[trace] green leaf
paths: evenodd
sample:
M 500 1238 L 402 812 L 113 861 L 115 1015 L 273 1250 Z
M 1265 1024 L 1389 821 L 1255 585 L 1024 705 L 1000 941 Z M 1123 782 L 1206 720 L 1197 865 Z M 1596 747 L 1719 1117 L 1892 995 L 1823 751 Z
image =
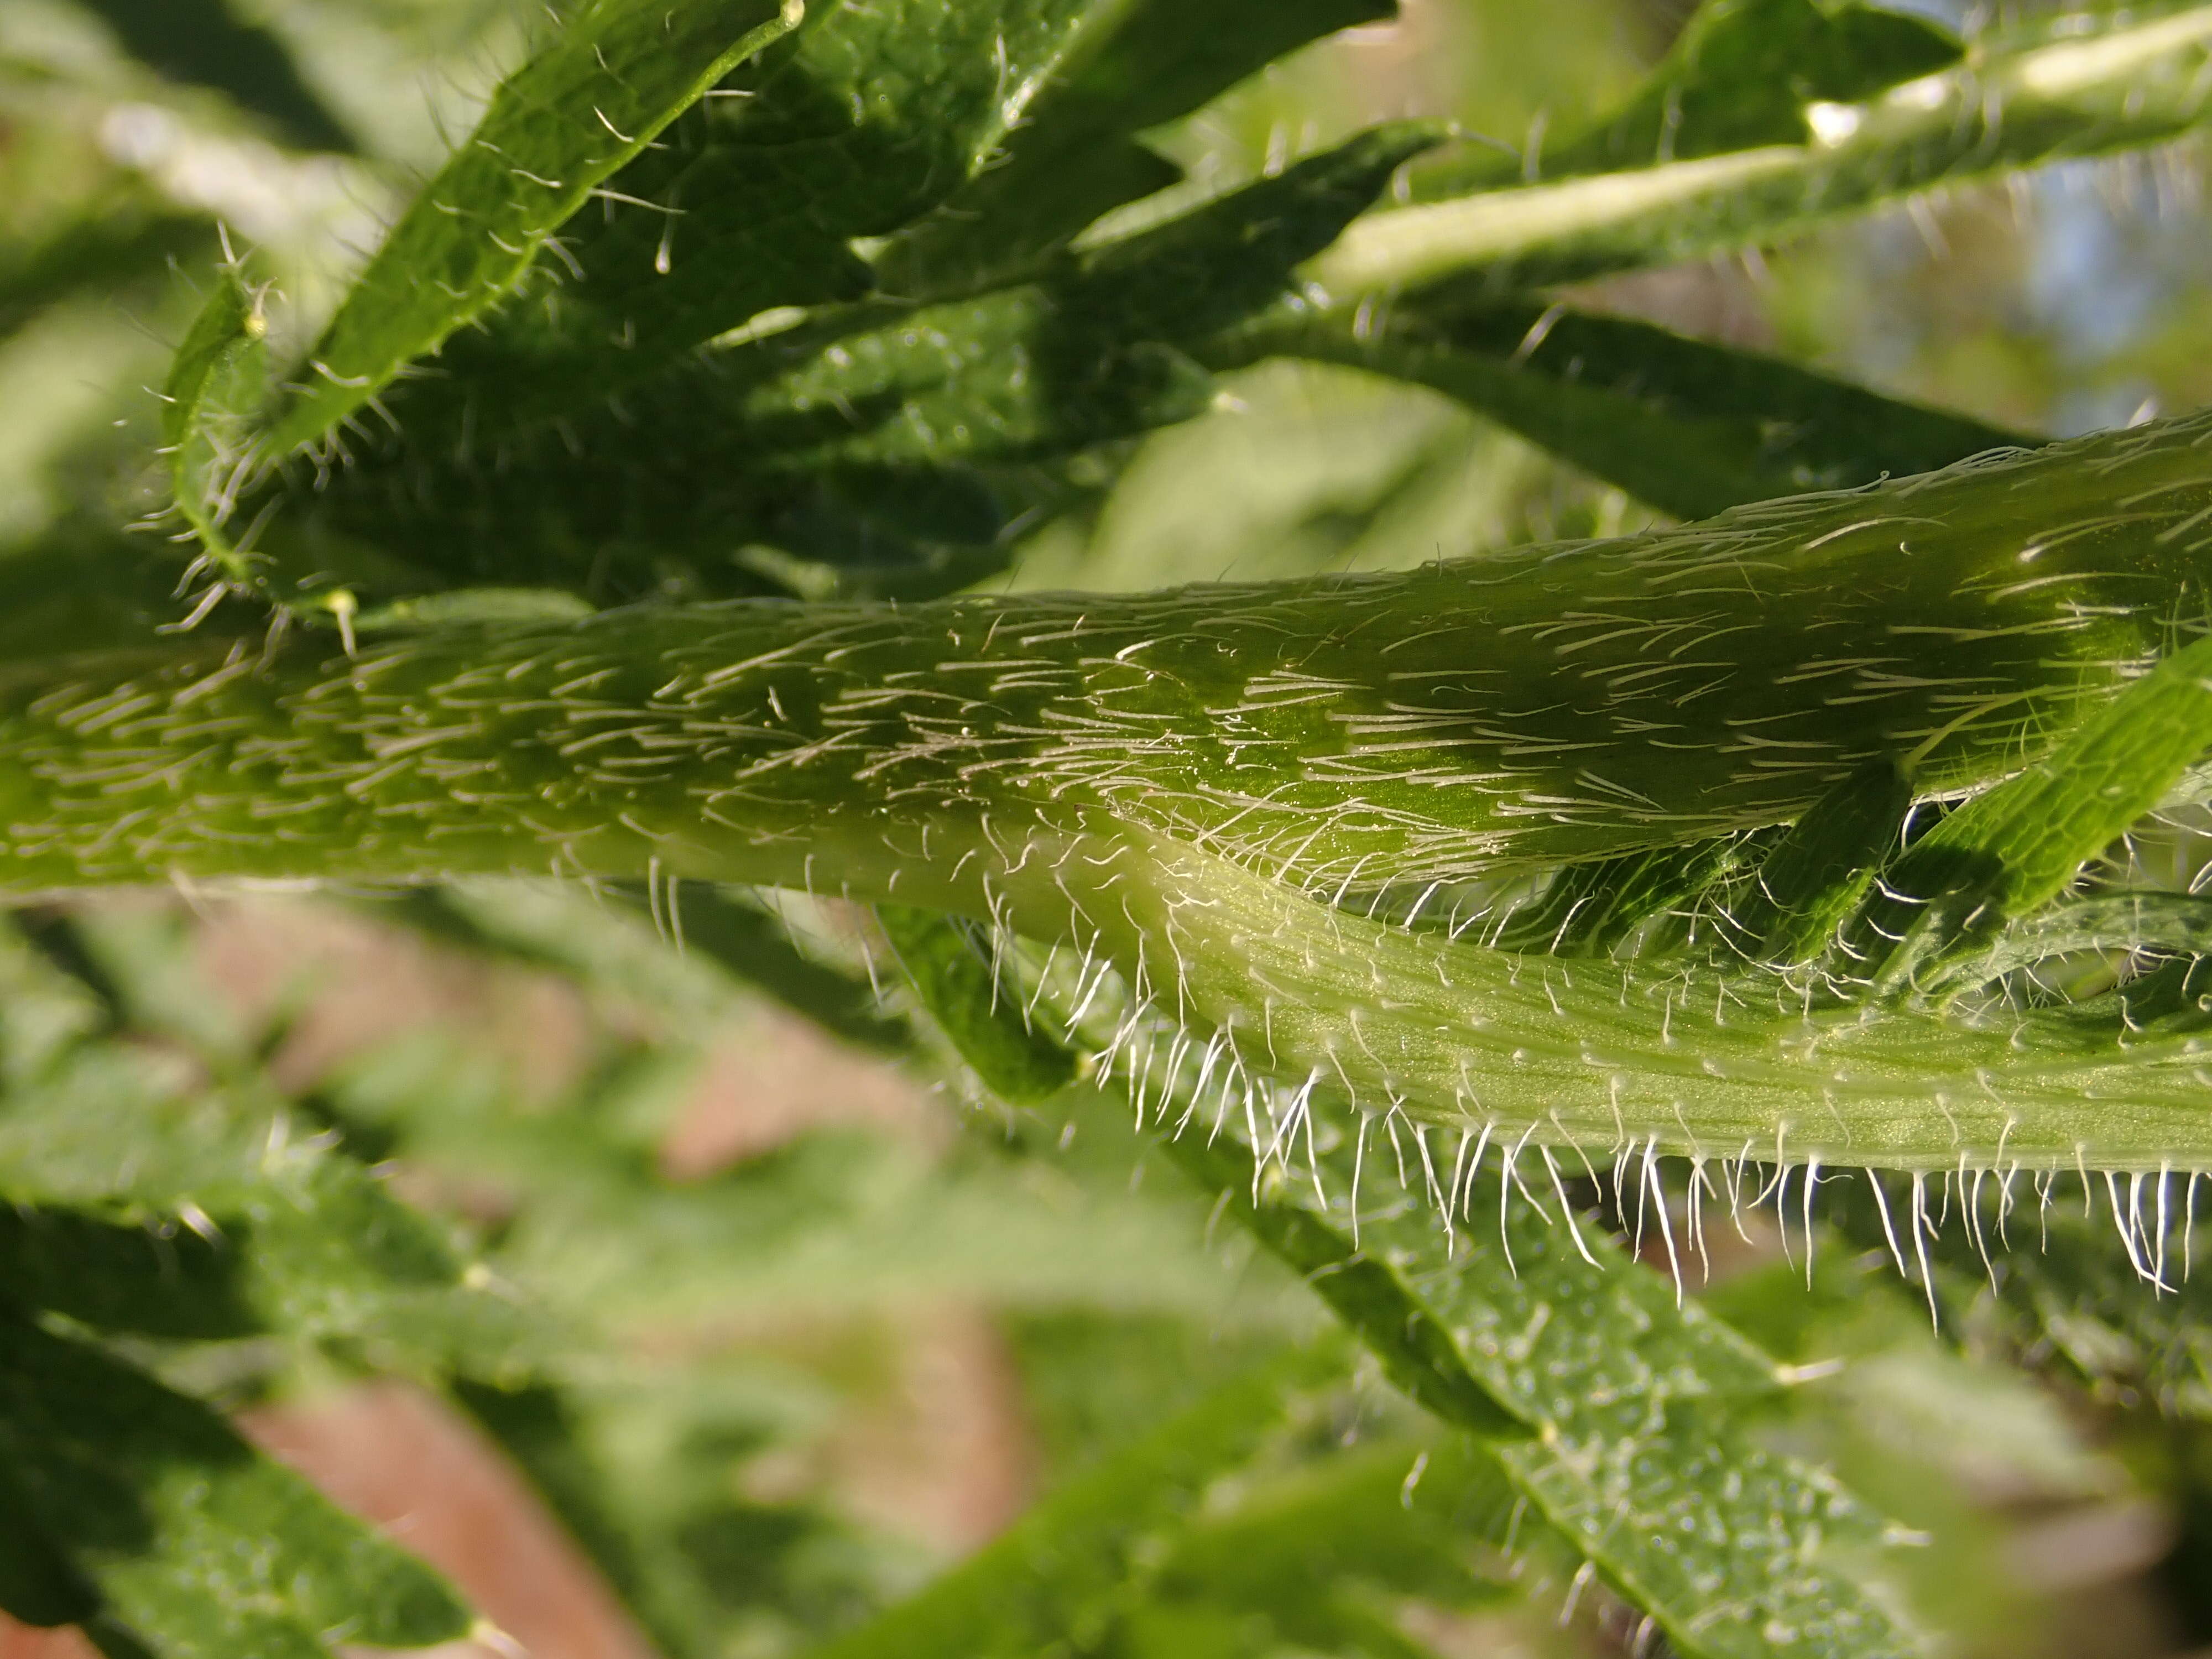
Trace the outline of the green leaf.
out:
M 1053 455 L 1189 417 L 1211 403 L 1212 384 L 1183 348 L 1275 302 L 1284 292 L 1294 266 L 1328 243 L 1378 194 L 1400 164 L 1437 142 L 1438 130 L 1423 123 L 1380 127 L 1138 236 L 1106 246 L 1042 282 L 969 300 L 900 311 L 872 330 L 844 333 L 745 398 L 743 422 L 778 452 L 781 465 L 813 459 L 914 465 L 960 459 L 1024 459 Z
M 0 1182 L 14 1204 L 0 1218 L 0 1264 L 14 1298 L 103 1329 L 201 1341 L 270 1334 L 342 1347 L 389 1368 L 429 1375 L 461 1368 L 491 1376 L 514 1372 L 542 1346 L 541 1321 L 528 1310 L 475 1282 L 441 1227 L 394 1200 L 369 1174 L 343 1160 L 302 1151 L 272 1161 L 262 1174 L 194 1168 L 157 1139 L 151 1115 L 81 1091 L 107 1079 L 82 1066 L 66 1075 L 61 1097 L 9 1103 L 10 1118 L 78 1104 L 93 1121 L 85 1132 L 122 1142 L 115 1157 L 146 1166 L 106 1180 L 76 1178 L 59 1146 L 33 1149 L 37 1125 L 19 1127 L 0 1151 Z
M 2212 744 L 2212 639 L 2200 639 L 2173 652 L 2086 721 L 2065 743 L 2019 775 L 1973 798 L 1911 845 L 1883 876 L 1879 891 L 1851 927 L 1850 951 L 1880 966 L 1881 983 L 1897 987 L 1939 958 L 2055 896 L 2153 808 Z
M 173 499 L 204 550 L 205 558 L 228 581 L 242 586 L 252 580 L 250 556 L 234 545 L 223 530 L 253 462 L 246 426 L 262 398 L 265 370 L 267 325 L 258 296 L 250 292 L 234 270 L 227 267 L 176 353 L 163 392 L 162 421 Z
M 1279 351 L 1360 367 L 1437 389 L 1666 513 L 1692 520 L 1778 495 L 1845 488 L 1936 470 L 1987 451 L 2040 441 L 1958 416 L 1892 398 L 1756 354 L 1698 342 L 1647 324 L 1526 304 L 1453 305 L 1442 291 L 1415 306 L 1393 307 L 1360 329 L 1332 323 L 1261 326 L 1230 343 L 1235 355 Z
M 604 219 L 565 240 L 561 264 L 541 262 L 538 289 L 494 319 L 485 337 L 458 340 L 444 363 L 453 383 L 428 388 L 435 431 L 496 432 L 507 422 L 602 402 L 609 393 L 652 377 L 678 355 L 773 308 L 859 299 L 874 285 L 871 270 L 849 247 L 854 239 L 886 236 L 927 213 L 983 166 L 1101 9 L 1095 0 L 1003 0 L 952 7 L 921 0 L 830 0 L 811 9 L 798 34 L 750 77 L 670 130 L 666 145 L 640 156 L 609 182 Z M 403 422 L 419 423 L 420 397 L 399 406 Z
M 1732 920 L 1748 952 L 1760 959 L 1793 963 L 1807 960 L 1822 950 L 1864 897 L 1872 879 L 1898 846 L 1912 798 L 1911 787 L 1892 761 L 1882 757 L 1857 769 L 1824 796 L 1766 853 L 1748 891 L 1733 909 Z
M 993 962 L 990 933 L 960 919 L 901 905 L 878 904 L 877 916 L 918 999 L 962 1058 L 990 1090 L 1011 1104 L 1026 1104 L 1049 1097 L 1075 1079 L 1076 1062 L 1066 1048 L 1031 1026 L 1015 989 Z
M 92 1346 L 52 1335 L 13 1316 L 0 1316 L 0 1480 L 23 1500 L 15 1524 L 42 1540 L 49 1572 L 58 1561 L 71 1573 L 14 1591 L 8 1602 L 45 1615 L 78 1612 L 86 1586 L 100 1599 L 91 1627 L 142 1644 L 161 1659 L 320 1659 L 331 1638 L 394 1648 L 455 1639 L 470 1630 L 469 1613 L 437 1576 L 331 1506 L 302 1478 L 254 1452 L 213 1412 Z
M 493 1376 L 514 1372 L 541 1350 L 544 1328 L 538 1316 L 470 1272 L 443 1228 L 396 1200 L 375 1176 L 321 1146 L 293 1107 L 246 1077 L 214 1084 L 148 1041 L 157 1030 L 134 1018 L 143 988 L 119 963 L 121 982 L 99 973 L 108 1006 L 101 1012 L 87 987 L 9 940 L 4 1047 L 9 1060 L 0 1114 L 0 1279 L 15 1303 L 64 1314 L 94 1328 L 175 1339 L 222 1340 L 267 1333 L 330 1346 L 420 1375 L 464 1368 Z M 217 1048 L 196 1056 L 201 1064 L 228 1070 L 237 1058 Z M 111 948 L 77 953 L 88 970 L 117 959 Z
M 780 11 L 773 0 L 587 0 L 550 45 L 500 86 L 479 125 L 388 234 L 308 357 L 306 374 L 266 440 L 279 453 L 330 441 L 343 421 L 372 400 L 410 360 L 431 351 L 503 296 L 528 268 L 542 243 L 571 217 L 597 188 L 732 68 L 797 21 L 796 5 Z
M 1518 1559 L 1509 1571 L 1521 1578 L 1539 1551 L 1539 1525 L 1515 1526 L 1517 1496 L 1493 1455 L 1469 1436 L 1447 1435 L 1428 1443 L 1400 1442 L 1359 1447 L 1245 1493 L 1230 1513 L 1193 1528 L 1180 1542 L 1158 1577 L 1158 1603 L 1231 1613 L 1285 1646 L 1314 1652 L 1359 1654 L 1378 1659 L 1417 1659 L 1431 1650 L 1410 1639 L 1387 1615 L 1391 1601 L 1415 1597 L 1431 1607 L 1465 1612 L 1510 1599 L 1506 1585 L 1474 1570 L 1476 1543 Z
M 1846 0 L 1705 0 L 1686 24 L 1667 57 L 1621 110 L 1597 127 L 1534 161 L 1539 176 L 1552 178 L 1608 172 L 1773 144 L 1802 145 L 1815 138 L 1805 111 L 1812 103 L 1858 104 L 1897 84 L 1953 67 L 1965 52 L 1959 38 L 1933 22 L 1887 6 Z
M 1004 1535 L 916 1595 L 847 1637 L 817 1650 L 820 1659 L 1014 1659 L 1095 1640 L 1140 1595 L 1164 1553 L 1160 1546 L 1177 1535 L 1212 1482 L 1245 1462 L 1278 1427 L 1302 1394 L 1336 1380 L 1343 1361 L 1334 1344 L 1322 1344 L 1269 1364 L 1212 1392 L 1141 1440 L 1034 1507 Z
M 1196 5 L 1170 0 L 1134 0 L 1115 7 L 1099 6 L 1088 50 L 1036 97 L 1030 118 L 1008 135 L 1002 155 L 928 219 L 894 240 L 878 261 L 878 281 L 890 293 L 911 295 L 972 286 L 1020 267 L 1060 244 L 1108 210 L 1176 182 L 1179 170 L 1133 140 L 1134 135 L 1190 112 L 1295 49 L 1335 30 L 1384 21 L 1395 14 L 1395 0 L 1202 0 Z
M 1339 1199 L 1308 1198 L 1304 1172 L 1260 1164 L 1229 1136 L 1206 1137 L 1201 1125 L 1165 1142 L 1168 1153 L 1307 1280 L 1381 1360 L 1387 1375 L 1435 1414 L 1487 1440 L 1515 1488 L 1559 1534 L 1659 1622 L 1679 1652 L 1709 1659 L 1768 1655 L 1780 1632 L 1812 1650 L 1843 1655 L 1907 1655 L 1920 1650 L 1875 1585 L 1881 1524 L 1823 1471 L 1761 1447 L 1743 1413 L 1772 1407 L 1783 1384 L 1773 1362 L 1639 1267 L 1608 1237 L 1571 1227 L 1565 1188 L 1531 1177 L 1525 1188 L 1468 1167 L 1466 1135 L 1455 1152 L 1399 1142 L 1410 1184 L 1434 1183 L 1443 1202 L 1480 1229 L 1452 1250 L 1437 1212 L 1413 1192 L 1362 1203 L 1352 1164 L 1387 1191 L 1391 1160 L 1382 1146 L 1315 1153 L 1315 1180 Z
M 1127 133 L 1185 112 L 1276 56 L 1341 22 L 1373 20 L 1377 0 L 1306 0 L 1299 5 L 1221 4 L 1218 21 L 1195 30 L 1187 11 L 1150 1 L 1133 7 L 1094 0 L 1000 0 L 951 7 L 915 0 L 867 5 L 830 0 L 756 76 L 672 129 L 666 148 L 641 156 L 609 183 L 605 218 L 565 238 L 562 268 L 541 260 L 538 291 L 495 317 L 486 337 L 458 339 L 442 365 L 453 380 L 400 405 L 402 423 L 416 424 L 427 401 L 438 433 L 466 428 L 474 442 L 513 419 L 560 412 L 650 378 L 678 354 L 774 309 L 856 299 L 872 289 L 909 301 L 949 286 L 940 266 L 960 271 L 970 288 L 983 271 L 1015 271 L 1115 203 L 1172 181 L 1174 169 L 1128 141 Z M 891 238 L 874 272 L 850 250 L 855 240 Z
M 106 22 L 131 54 L 173 81 L 210 88 L 272 125 L 289 142 L 309 149 L 352 153 L 358 146 L 301 74 L 279 37 L 238 17 L 222 0 L 86 0 L 90 9 Z

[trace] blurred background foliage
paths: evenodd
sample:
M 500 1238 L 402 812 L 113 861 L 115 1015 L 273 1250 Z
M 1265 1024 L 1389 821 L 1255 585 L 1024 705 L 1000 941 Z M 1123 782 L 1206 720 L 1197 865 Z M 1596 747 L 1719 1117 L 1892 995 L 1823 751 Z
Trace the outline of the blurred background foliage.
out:
M 279 1334 L 148 1331 L 124 1346 L 447 1570 L 474 1603 L 535 1655 L 767 1659 L 840 1638 L 947 1566 L 1197 1411 L 1237 1409 L 1253 1441 L 1235 1481 L 1189 1477 L 1200 1520 L 1066 1629 L 1069 1650 L 1131 1654 L 1593 1655 L 1657 1651 L 1649 1624 L 1514 1542 L 1441 1431 L 1358 1366 L 1291 1389 L 1268 1370 L 1321 1340 L 1318 1304 L 1139 1141 L 1122 1105 L 1078 1086 L 1018 1112 L 991 1102 L 907 1018 L 885 942 L 836 906 L 486 884 L 417 896 L 141 896 L 29 909 L 5 925 L 4 1060 L 14 1078 L 65 1048 L 128 1079 L 58 1127 L 11 1097 L 0 1145 L 45 1178 L 129 1145 L 172 1108 L 203 1140 L 286 1137 L 380 1174 L 469 1267 L 465 1304 L 263 1322 Z M 310 318 L 525 46 L 538 20 L 520 0 L 9 0 L 0 5 L 0 544 L 29 545 L 147 511 L 158 381 L 221 238 L 252 244 Z M 2067 1326 L 2078 1352 L 2012 1328 L 1962 1268 L 1945 1342 L 1875 1249 L 1831 1237 L 1808 1265 L 1757 1226 L 1723 1247 L 1705 1295 L 1786 1358 L 1849 1360 L 1781 1431 L 1928 1539 L 1916 1585 L 1977 1654 L 2154 1656 L 2212 1643 L 2212 1431 L 2203 1402 L 2163 1412 L 2108 1358 L 2133 1335 Z M 2065 164 L 1817 232 L 1775 253 L 1592 283 L 1577 302 L 1747 346 L 2023 431 L 2069 434 L 2212 399 L 2212 244 L 2199 140 L 2124 161 Z M 1398 566 L 1512 542 L 1632 530 L 1656 515 L 1437 395 L 1342 368 L 1275 362 L 1241 372 L 1209 415 L 1081 458 L 1024 527 L 1003 584 L 1109 587 Z M 1667 47 L 1687 9 L 1671 0 L 1407 0 L 1403 15 L 1308 48 L 1152 138 L 1188 174 L 1170 201 L 1268 173 L 1379 118 L 1437 115 L 1513 150 L 1617 99 Z M 10 1630 L 0 1654 L 63 1651 L 78 1638 Z

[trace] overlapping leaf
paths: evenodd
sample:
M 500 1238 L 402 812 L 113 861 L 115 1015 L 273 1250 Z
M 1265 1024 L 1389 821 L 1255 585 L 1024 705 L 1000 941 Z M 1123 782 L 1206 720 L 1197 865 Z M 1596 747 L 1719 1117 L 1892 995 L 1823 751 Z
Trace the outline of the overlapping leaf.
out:
M 1362 329 L 1324 323 L 1256 330 L 1232 350 L 1279 349 L 1360 367 L 1437 390 L 1662 511 L 1692 520 L 1779 495 L 1850 487 L 1938 469 L 1984 451 L 2035 441 L 1980 422 L 1895 399 L 1763 356 L 1699 342 L 1644 323 L 1531 304 L 1454 305 L 1439 295 L 1422 305 L 1384 308 Z
M 1034 486 L 1007 469 L 1066 455 L 1197 414 L 1210 405 L 1215 384 L 1187 349 L 1195 341 L 1277 301 L 1296 267 L 1371 202 L 1400 162 L 1435 142 L 1435 129 L 1411 123 L 1372 132 L 1033 283 L 924 307 L 875 301 L 671 371 L 635 404 L 514 441 L 480 467 L 407 454 L 364 465 L 325 493 L 288 506 L 353 540 L 380 540 L 416 569 L 418 584 L 520 582 L 580 588 L 595 599 L 672 591 L 714 596 L 775 589 L 749 544 L 759 543 L 866 577 L 872 568 L 949 587 L 985 574 L 1005 559 L 1004 533 Z
M 1176 181 L 1178 170 L 1139 143 L 1135 135 L 1189 112 L 1301 46 L 1338 29 L 1383 21 L 1395 13 L 1394 0 L 1208 0 L 1200 7 L 1160 0 L 1104 8 L 1084 52 L 1038 98 L 1031 117 L 1007 136 L 1005 154 L 928 218 L 895 239 L 878 259 L 879 280 L 888 293 L 908 295 L 972 287 L 1023 267 L 1068 239 L 1105 210 Z
M 326 441 L 341 422 L 374 398 L 409 362 L 430 351 L 505 295 L 548 239 L 614 173 L 731 69 L 797 20 L 765 0 L 683 0 L 678 3 L 590 0 L 551 43 L 501 87 L 483 121 L 390 232 L 308 357 L 303 379 L 267 436 L 276 453 Z
M 1233 1106 L 1196 1095 L 1200 1065 L 1181 1043 L 1122 1063 L 1164 1092 L 1167 1154 L 1296 1271 L 1379 1359 L 1390 1379 L 1431 1413 L 1486 1441 L 1514 1488 L 1559 1535 L 1657 1619 L 1680 1652 L 1717 1658 L 1765 1654 L 1780 1632 L 1814 1651 L 1839 1655 L 1910 1655 L 1920 1638 L 1896 1615 L 1879 1580 L 1883 1525 L 1823 1471 L 1763 1448 L 1748 1425 L 1777 1405 L 1785 1383 L 1774 1362 L 1634 1264 L 1610 1237 L 1581 1229 L 1559 1168 L 1547 1153 L 1529 1156 L 1546 1173 L 1531 1188 L 1503 1145 L 1485 1172 L 1488 1133 L 1432 1150 L 1425 1129 L 1387 1120 L 1370 1162 L 1370 1120 L 1350 1143 L 1328 1148 L 1300 1097 L 1268 1115 L 1273 1144 L 1257 1148 L 1190 1117 Z M 994 1049 L 988 1025 L 1019 1020 L 1011 1007 L 979 1007 L 973 997 L 928 1005 L 963 1053 Z M 1455 1249 L 1453 1224 L 1469 1228 Z
M 83 1623 L 101 1638 L 167 1659 L 325 1659 L 334 1639 L 408 1648 L 458 1638 L 470 1629 L 470 1615 L 437 1576 L 329 1504 L 300 1476 L 255 1452 L 216 1413 L 90 1345 L 50 1334 L 13 1313 L 0 1313 L 0 1510 L 11 1550 L 0 1577 L 0 1607 L 36 1624 Z

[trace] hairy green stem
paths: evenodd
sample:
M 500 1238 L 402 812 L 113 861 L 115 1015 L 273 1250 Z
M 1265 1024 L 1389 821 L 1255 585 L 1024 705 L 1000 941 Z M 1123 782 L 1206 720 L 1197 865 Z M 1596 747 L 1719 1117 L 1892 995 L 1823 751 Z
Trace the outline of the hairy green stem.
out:
M 177 643 L 0 669 L 0 886 L 19 891 L 183 877 L 423 878 L 471 869 L 638 874 L 655 858 L 677 872 L 781 883 L 806 877 L 881 896 L 929 864 L 993 860 L 986 823 L 1006 834 L 1101 811 L 1337 901 L 1475 876 L 1501 860 L 1588 857 L 1792 819 L 1857 765 L 1887 757 L 1926 793 L 1962 791 L 2020 768 L 2204 617 L 2212 550 L 2212 419 L 2191 418 L 1978 462 L 1869 490 L 1774 501 L 1642 538 L 1520 550 L 1394 574 L 1147 594 L 971 598 L 912 607 L 763 603 L 611 612 L 569 626 L 427 629 L 339 656 L 322 635 L 257 653 L 246 642 Z
M 1895 485 L 1768 504 L 1638 539 L 1522 550 L 1391 575 L 1144 595 L 973 598 L 909 608 L 760 604 L 611 612 L 562 628 L 433 629 L 334 657 L 322 641 L 171 646 L 14 666 L 0 674 L 0 887 L 21 893 L 179 878 L 405 881 L 478 871 L 691 877 L 793 885 L 958 910 L 1113 963 L 1133 992 L 1253 1071 L 1305 1079 L 1354 1103 L 1585 1146 L 1632 1139 L 1704 1157 L 1774 1146 L 1784 1155 L 1926 1167 L 1977 1161 L 2212 1164 L 2195 1039 L 2083 1048 L 2023 1023 L 1967 1027 L 1929 1012 L 1814 1012 L 1794 981 L 1531 959 L 1365 920 L 1512 861 L 1587 857 L 1792 819 L 1869 760 L 1894 764 L 1924 793 L 1971 790 L 2043 754 L 2203 622 L 2212 540 L 2212 418 L 2197 417 L 1980 461 Z

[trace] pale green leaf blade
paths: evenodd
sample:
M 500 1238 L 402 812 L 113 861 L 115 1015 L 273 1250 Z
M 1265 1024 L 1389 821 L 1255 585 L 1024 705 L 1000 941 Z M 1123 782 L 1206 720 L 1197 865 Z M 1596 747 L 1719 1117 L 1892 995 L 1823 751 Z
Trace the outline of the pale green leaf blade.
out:
M 1169 1142 L 1170 1153 L 1306 1277 L 1400 1382 L 1431 1410 L 1489 1438 L 1515 1486 L 1563 1536 L 1656 1619 L 1685 1656 L 1764 1656 L 1780 1629 L 1814 1653 L 1907 1656 L 1919 1638 L 1894 1619 L 1878 1588 L 1881 1524 L 1824 1472 L 1760 1448 L 1732 1414 L 1774 1395 L 1782 1382 L 1772 1361 L 1691 1305 L 1594 1229 L 1573 1237 L 1559 1209 L 1568 1197 L 1532 1170 L 1521 1188 L 1468 1171 L 1464 1148 L 1401 1146 L 1410 1182 L 1443 1182 L 1430 1199 L 1395 1194 L 1387 1147 L 1367 1147 L 1365 1177 L 1387 1195 L 1361 1210 L 1357 1243 L 1348 1225 L 1353 1162 L 1342 1147 L 1316 1165 L 1334 1206 L 1309 1197 L 1302 1170 L 1261 1170 L 1225 1137 L 1206 1145 L 1201 1126 Z M 1444 1191 L 1468 1230 L 1462 1251 L 1449 1253 L 1431 1202 Z
M 1493 151 L 1462 168 L 1442 167 L 1416 186 L 1417 204 L 1370 215 L 1310 268 L 1310 276 L 1347 308 L 1365 294 L 1458 279 L 1493 295 L 1771 242 L 1814 224 L 1937 187 L 2069 156 L 2104 155 L 2157 144 L 2191 130 L 2208 111 L 2204 64 L 2212 51 L 2212 5 L 2184 0 L 2153 8 L 2085 7 L 2036 14 L 1977 35 L 1969 61 L 1840 102 L 1799 93 L 1807 137 L 1606 172 L 1546 179 L 1539 157 L 1532 181 L 1499 183 Z

